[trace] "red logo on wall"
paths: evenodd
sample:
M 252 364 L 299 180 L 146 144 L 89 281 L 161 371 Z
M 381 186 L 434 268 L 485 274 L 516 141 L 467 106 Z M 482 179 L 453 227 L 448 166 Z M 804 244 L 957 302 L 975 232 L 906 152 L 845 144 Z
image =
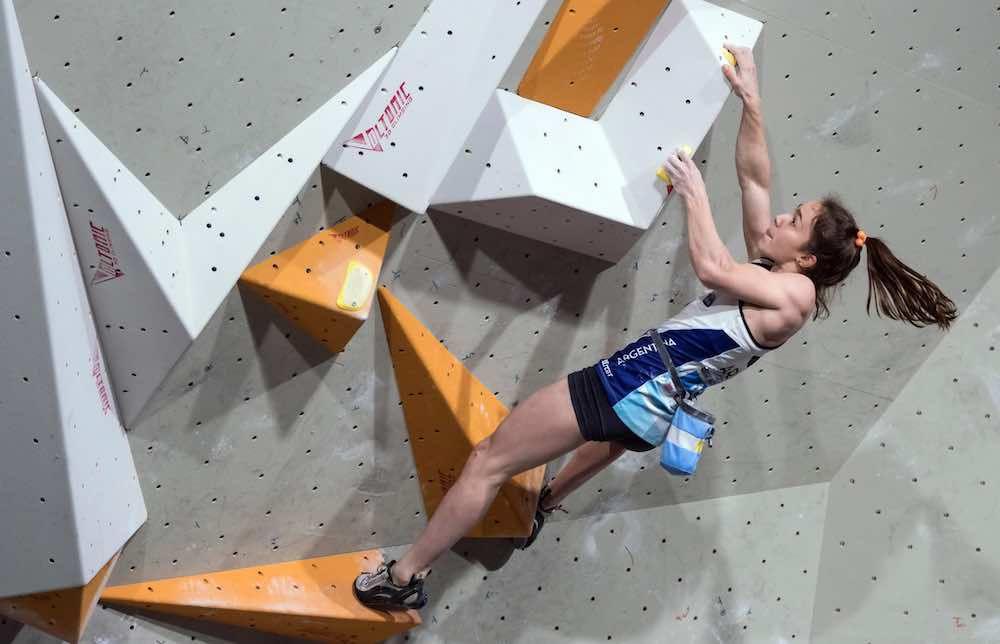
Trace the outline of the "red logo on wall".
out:
M 97 284 L 121 277 L 125 274 L 121 269 L 113 248 L 109 231 L 105 228 L 90 222 L 91 235 L 98 253 L 98 265 L 92 278 L 92 284 Z
M 103 414 L 106 415 L 111 411 L 111 399 L 105 383 L 102 367 L 102 362 L 100 352 L 96 350 L 91 354 L 91 374 L 94 379 L 102 409 Z
M 360 227 L 355 225 L 354 227 L 348 230 L 341 232 L 331 232 L 330 237 L 337 239 L 347 239 L 353 237 L 359 233 Z
M 372 127 L 367 128 L 362 132 L 343 143 L 344 147 L 353 147 L 371 151 L 380 152 L 384 150 L 381 144 L 381 140 L 388 137 L 414 98 L 406 91 L 404 81 L 399 87 L 380 116 Z

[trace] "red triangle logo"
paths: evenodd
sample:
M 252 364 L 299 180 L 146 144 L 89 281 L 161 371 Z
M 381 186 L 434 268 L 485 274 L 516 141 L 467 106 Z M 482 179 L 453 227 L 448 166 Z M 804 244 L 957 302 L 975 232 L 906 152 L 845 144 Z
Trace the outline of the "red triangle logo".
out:
M 110 273 L 98 267 L 92 279 L 92 284 L 98 284 L 124 276 L 124 274 L 121 270 L 115 269 L 114 273 Z
M 384 151 L 378 138 L 373 129 L 368 130 L 360 133 L 350 139 L 342 144 L 346 147 L 353 147 L 373 151 L 380 152 Z

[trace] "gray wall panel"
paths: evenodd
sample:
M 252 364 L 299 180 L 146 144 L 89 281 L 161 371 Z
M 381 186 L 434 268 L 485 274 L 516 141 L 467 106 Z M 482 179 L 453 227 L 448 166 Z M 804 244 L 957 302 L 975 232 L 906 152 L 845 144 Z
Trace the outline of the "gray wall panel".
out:
M 832 480 L 813 628 L 814 642 L 874 641 L 903 642 L 921 641 L 936 642 L 998 641 L 1000 618 L 1000 551 L 996 544 L 1000 503 L 996 490 L 996 467 L 1000 454 L 1000 272 L 990 280 L 953 330 L 932 354 Z
M 349 0 L 280 3 L 261 0 L 199 2 L 186 0 L 166 4 L 152 0 L 106 0 L 96 4 L 58 0 L 16 1 L 31 66 L 79 117 L 166 206 L 180 219 L 408 34 L 427 3 L 423 0 L 372 3 Z

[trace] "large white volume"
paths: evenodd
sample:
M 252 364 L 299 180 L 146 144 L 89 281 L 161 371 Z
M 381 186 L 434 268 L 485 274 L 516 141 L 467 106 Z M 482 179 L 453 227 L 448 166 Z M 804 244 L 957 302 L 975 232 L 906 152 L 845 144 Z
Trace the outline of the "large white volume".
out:
M 666 198 L 666 185 L 656 177 L 656 171 L 670 153 L 685 144 L 695 148 L 701 143 L 731 92 L 722 74 L 723 42 L 753 46 L 761 30 L 761 23 L 700 0 L 673 0 L 667 7 L 627 71 L 603 115 L 596 119 L 586 118 L 500 90 L 480 116 L 464 148 L 470 153 L 459 155 L 431 200 L 432 207 L 489 225 L 609 261 L 618 261 L 653 222 Z
M 111 371 L 111 379 L 125 424 L 131 427 L 176 362 L 204 328 L 282 215 L 286 212 L 330 146 L 395 53 L 391 50 L 181 220 L 159 201 L 39 78 L 35 83 L 71 229 Z
M 4 0 L 0 9 L 0 110 L 5 119 L 0 135 L 0 146 L 4 151 L 0 185 L 6 211 L 0 223 L 0 478 L 0 597 L 81 586 L 87 583 L 122 547 L 147 517 L 129 446 L 118 415 L 64 209 L 12 3 Z
M 324 160 L 324 164 L 409 209 L 424 212 L 472 128 L 489 101 L 545 4 L 544 0 L 475 0 L 434 0 L 399 49 L 398 55 L 385 71 L 364 106 L 356 114 Z

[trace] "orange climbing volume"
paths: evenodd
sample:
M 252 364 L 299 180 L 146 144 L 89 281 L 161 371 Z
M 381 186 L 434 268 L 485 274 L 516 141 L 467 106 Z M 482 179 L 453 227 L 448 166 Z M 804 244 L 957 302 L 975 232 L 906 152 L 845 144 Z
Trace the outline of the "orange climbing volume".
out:
M 586 117 L 591 116 L 667 5 L 670 0 L 565 0 L 517 88 L 520 96 Z
M 479 380 L 435 338 L 429 330 L 400 302 L 385 287 L 378 289 L 379 302 L 414 459 L 427 514 L 433 515 L 445 494 L 458 477 L 474 445 L 492 433 L 509 412 Z M 540 466 L 517 475 L 504 485 L 487 514 L 466 536 L 473 537 L 525 537 L 529 535 L 545 468 Z
M 377 551 L 364 551 L 240 569 L 107 588 L 101 597 L 101 603 L 257 630 L 281 636 L 328 642 L 363 644 L 379 642 L 421 624 L 419 614 L 414 611 L 383 612 L 371 610 L 359 603 L 353 595 L 352 583 L 359 572 L 375 568 L 382 560 Z
M 341 352 L 368 315 L 388 241 L 395 204 L 385 200 L 359 215 L 351 216 L 329 229 L 320 232 L 301 243 L 285 250 L 246 270 L 239 281 L 256 292 L 288 318 L 333 352 Z
M 0 598 L 0 614 L 33 627 L 67 642 L 78 642 L 82 636 L 98 598 L 120 553 L 110 559 L 86 585 L 77 587 L 14 597 Z

